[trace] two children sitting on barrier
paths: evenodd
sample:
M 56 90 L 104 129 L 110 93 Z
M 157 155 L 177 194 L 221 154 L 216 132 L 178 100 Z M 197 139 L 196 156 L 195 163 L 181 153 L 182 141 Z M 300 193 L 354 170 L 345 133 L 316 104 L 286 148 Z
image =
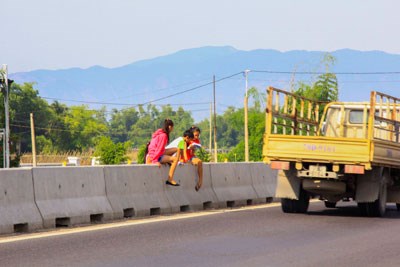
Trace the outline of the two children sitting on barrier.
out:
M 176 147 L 180 153 L 179 162 L 180 164 L 186 163 L 190 163 L 198 167 L 198 182 L 196 183 L 195 190 L 197 191 L 202 187 L 203 174 L 202 161 L 198 158 L 197 158 L 195 154 L 195 150 L 201 146 L 199 138 L 201 130 L 196 126 L 192 126 L 189 130 L 187 130 L 183 133 L 183 137 L 180 137 L 171 142 L 166 148 L 172 148 Z
M 203 176 L 202 161 L 195 156 L 195 149 L 201 146 L 199 138 L 200 133 L 200 129 L 194 126 L 184 132 L 182 137 L 176 139 L 166 146 L 169 140 L 169 134 L 173 129 L 173 122 L 167 118 L 164 123 L 164 127 L 153 133 L 152 138 L 147 148 L 146 164 L 158 164 L 158 165 L 166 163 L 171 164 L 171 166 L 166 184 L 173 186 L 180 186 L 173 178 L 176 166 L 179 162 L 184 163 L 189 162 L 198 167 L 198 182 L 196 183 L 195 190 L 198 191 L 202 185 Z

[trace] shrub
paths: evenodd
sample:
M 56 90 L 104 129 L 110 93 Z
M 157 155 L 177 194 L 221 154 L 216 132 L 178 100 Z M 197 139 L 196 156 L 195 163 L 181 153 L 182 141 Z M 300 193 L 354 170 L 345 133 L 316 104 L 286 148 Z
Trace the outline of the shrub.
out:
M 211 157 L 210 153 L 208 153 L 204 148 L 200 148 L 198 149 L 197 149 L 195 153 L 197 157 L 203 161 L 204 162 L 210 162 Z
M 96 146 L 94 155 L 100 157 L 100 159 L 101 163 L 106 165 L 119 164 L 123 163 L 128 160 L 126 153 L 131 144 L 130 142 L 120 143 L 114 143 L 111 139 L 110 137 L 106 137 L 104 136 L 99 138 L 97 143 Z
M 145 144 L 141 146 L 138 151 L 137 158 L 137 163 L 140 164 L 145 164 L 145 153 L 147 144 Z

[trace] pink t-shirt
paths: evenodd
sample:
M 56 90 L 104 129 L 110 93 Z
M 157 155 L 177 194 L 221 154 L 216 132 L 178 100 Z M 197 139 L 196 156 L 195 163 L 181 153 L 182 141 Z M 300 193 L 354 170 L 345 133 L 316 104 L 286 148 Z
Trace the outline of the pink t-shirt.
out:
M 165 151 L 165 147 L 168 141 L 168 137 L 166 133 L 165 133 L 163 129 L 158 129 L 157 131 L 153 133 L 151 142 L 150 143 L 148 149 L 148 156 L 150 159 L 151 163 L 156 163 L 158 162 L 160 157 L 164 154 Z

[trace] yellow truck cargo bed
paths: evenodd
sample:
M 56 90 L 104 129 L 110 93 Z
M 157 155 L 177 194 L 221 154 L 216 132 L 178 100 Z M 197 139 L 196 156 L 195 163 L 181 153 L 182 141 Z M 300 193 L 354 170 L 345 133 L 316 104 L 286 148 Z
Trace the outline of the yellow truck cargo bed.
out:
M 263 150 L 265 154 L 263 156 L 266 163 L 276 160 L 299 162 L 304 162 L 340 164 L 351 164 L 362 165 L 368 170 L 373 165 L 379 165 L 383 166 L 396 167 L 400 166 L 400 145 L 391 142 L 379 140 L 368 141 L 368 139 L 342 138 L 337 138 L 318 136 L 301 136 L 279 135 L 271 135 L 264 139 L 264 146 Z
M 400 100 L 380 93 L 372 92 L 371 97 L 371 103 L 361 102 L 347 102 L 328 103 L 318 102 L 303 98 L 279 89 L 269 88 L 268 95 L 266 125 L 266 131 L 264 136 L 263 153 L 264 162 L 268 163 L 278 160 L 283 161 L 363 165 L 367 171 L 374 165 L 379 165 L 400 168 L 400 142 L 399 138 L 400 118 Z M 320 115 L 322 106 L 325 106 L 324 115 Z

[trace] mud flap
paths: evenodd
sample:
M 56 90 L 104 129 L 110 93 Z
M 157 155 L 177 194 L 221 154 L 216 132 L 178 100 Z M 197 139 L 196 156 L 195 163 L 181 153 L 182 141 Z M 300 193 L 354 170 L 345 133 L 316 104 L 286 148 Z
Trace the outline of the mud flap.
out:
M 381 183 L 381 179 L 383 178 L 383 167 L 379 167 L 370 171 L 368 171 L 363 175 L 359 175 L 357 178 L 357 183 L 355 199 L 356 202 L 361 203 L 373 202 L 378 199 L 379 195 L 379 191 Z
M 301 181 L 297 176 L 297 172 L 294 168 L 289 170 L 279 170 L 278 175 L 276 192 L 275 196 L 278 198 L 296 199 L 297 201 L 299 198 L 301 182 Z

